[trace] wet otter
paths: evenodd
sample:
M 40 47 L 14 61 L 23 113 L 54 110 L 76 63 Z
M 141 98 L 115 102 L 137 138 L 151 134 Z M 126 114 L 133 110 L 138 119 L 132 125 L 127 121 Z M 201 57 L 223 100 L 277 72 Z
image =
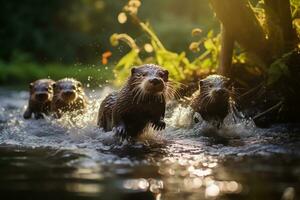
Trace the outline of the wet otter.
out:
M 199 81 L 199 89 L 193 96 L 191 104 L 192 109 L 197 113 L 199 113 L 203 119 L 207 121 L 212 123 L 218 127 L 220 127 L 223 122 L 224 118 L 226 117 L 229 112 L 230 106 L 230 79 L 226 77 L 219 75 L 211 75 Z
M 54 94 L 53 99 L 51 105 L 51 111 L 54 112 L 56 117 L 61 117 L 63 113 L 67 112 L 78 111 L 82 114 L 85 108 L 86 108 L 86 104 L 87 104 L 85 95 L 81 82 L 78 81 L 72 78 L 65 78 L 56 82 L 53 87 L 54 89 Z
M 33 113 L 36 119 L 43 118 L 43 114 L 44 114 L 48 115 L 50 111 L 50 107 L 53 95 L 53 87 L 54 81 L 50 79 L 41 79 L 36 81 L 29 84 L 30 94 L 30 96 L 27 109 L 26 110 L 22 116 L 26 119 L 32 118 L 31 117 Z
M 113 130 L 117 136 L 121 137 L 122 139 L 135 137 L 141 134 L 147 125 L 149 124 L 156 130 L 163 130 L 166 126 L 164 120 L 166 101 L 167 98 L 171 97 L 172 87 L 168 79 L 168 71 L 156 65 L 150 64 L 146 64 L 139 67 L 131 69 L 131 75 L 121 90 L 110 94 L 103 100 L 100 107 L 98 117 L 98 125 L 106 131 L 110 131 Z

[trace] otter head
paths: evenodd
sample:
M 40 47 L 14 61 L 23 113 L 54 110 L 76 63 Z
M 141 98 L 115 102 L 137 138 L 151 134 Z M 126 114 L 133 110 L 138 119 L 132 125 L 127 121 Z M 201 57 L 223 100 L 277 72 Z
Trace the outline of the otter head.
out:
M 42 80 L 38 80 L 29 84 L 30 92 L 30 96 L 31 100 L 42 103 L 47 102 L 52 100 L 53 94 L 53 87 L 54 81 L 49 79 L 40 79 Z
M 199 85 L 200 90 L 200 94 L 203 95 L 203 100 L 206 96 L 207 97 L 211 100 L 209 101 L 228 101 L 230 93 L 230 87 L 231 83 L 229 78 L 219 75 L 210 75 L 204 79 L 200 80 Z
M 134 68 L 133 67 L 131 71 L 130 84 L 135 87 L 133 88 L 138 88 L 143 93 L 149 95 L 160 95 L 164 93 L 168 79 L 168 71 L 163 69 L 156 65 L 151 64 L 147 64 L 140 67 Z
M 65 78 L 58 81 L 54 84 L 54 92 L 56 97 L 66 103 L 69 103 L 74 101 L 78 98 L 78 94 L 82 93 L 82 83 L 74 79 L 69 78 Z

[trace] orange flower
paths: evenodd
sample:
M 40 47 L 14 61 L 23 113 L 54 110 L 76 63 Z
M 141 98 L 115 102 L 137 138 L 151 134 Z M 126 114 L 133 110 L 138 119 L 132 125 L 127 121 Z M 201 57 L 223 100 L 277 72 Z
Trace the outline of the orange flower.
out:
M 109 51 L 107 51 L 103 53 L 102 56 L 102 64 L 106 65 L 108 62 L 108 58 L 112 56 L 112 53 Z

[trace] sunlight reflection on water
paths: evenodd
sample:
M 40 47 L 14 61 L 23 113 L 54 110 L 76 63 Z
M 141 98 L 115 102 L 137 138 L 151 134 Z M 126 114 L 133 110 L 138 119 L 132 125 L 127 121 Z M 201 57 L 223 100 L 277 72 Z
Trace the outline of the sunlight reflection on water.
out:
M 175 109 L 167 120 L 168 127 L 164 131 L 157 133 L 150 129 L 134 144 L 129 142 L 117 143 L 111 132 L 105 133 L 96 127 L 97 112 L 101 101 L 112 89 L 108 87 L 100 91 L 90 92 L 89 108 L 86 114 L 72 116 L 66 115 L 59 119 L 48 117 L 44 120 L 22 120 L 22 114 L 27 97 L 25 92 L 0 93 L 0 145 L 1 161 L 5 161 L 9 167 L 0 167 L 0 173 L 5 175 L 0 180 L 0 190 L 8 191 L 21 189 L 31 191 L 37 189 L 51 192 L 58 187 L 62 190 L 71 193 L 99 196 L 106 195 L 112 199 L 120 199 L 118 195 L 146 194 L 150 193 L 154 199 L 217 199 L 225 195 L 243 195 L 247 193 L 249 186 L 257 191 L 255 179 L 249 183 L 244 181 L 253 178 L 252 173 L 248 173 L 248 167 L 263 166 L 253 170 L 259 178 L 260 171 L 271 173 L 274 167 L 267 163 L 275 160 L 275 166 L 281 166 L 280 162 L 275 159 L 267 162 L 258 158 L 254 163 L 247 164 L 247 158 L 258 156 L 282 155 L 299 152 L 299 139 L 289 137 L 293 136 L 293 131 L 289 129 L 289 135 L 285 128 L 277 127 L 267 130 L 257 129 L 251 121 L 241 120 L 234 124 L 228 117 L 226 126 L 219 130 L 204 123 L 194 125 L 191 110 L 180 106 Z M 293 185 L 284 184 L 284 188 L 272 190 L 274 196 L 283 195 L 289 197 L 295 193 Z M 30 185 L 30 181 L 34 181 L 35 173 L 39 173 L 41 182 Z M 287 172 L 300 175 L 296 170 L 292 168 Z M 8 180 L 13 181 L 11 187 L 4 183 Z M 235 158 L 225 165 L 226 160 L 231 157 Z M 273 178 L 269 178 L 267 183 L 272 184 Z M 45 180 L 51 180 L 47 186 L 44 184 Z M 286 166 L 293 167 L 300 166 L 299 164 Z M 142 199 L 151 199 L 148 195 Z M 283 183 L 285 175 L 281 174 Z M 241 168 L 235 168 L 236 164 Z

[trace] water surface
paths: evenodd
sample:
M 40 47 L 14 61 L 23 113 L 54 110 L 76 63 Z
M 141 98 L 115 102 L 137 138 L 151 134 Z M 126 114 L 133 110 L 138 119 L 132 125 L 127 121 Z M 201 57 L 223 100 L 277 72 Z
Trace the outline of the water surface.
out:
M 260 129 L 255 127 L 251 120 L 240 119 L 237 123 L 233 123 L 230 117 L 226 120 L 226 126 L 219 130 L 210 127 L 205 123 L 187 126 L 190 122 L 190 115 L 187 108 L 168 109 L 167 118 L 168 125 L 166 130 L 156 133 L 150 130 L 135 143 L 118 143 L 110 132 L 104 133 L 96 127 L 96 121 L 97 111 L 102 98 L 109 92 L 109 88 L 90 93 L 90 102 L 88 114 L 71 119 L 66 116 L 58 120 L 50 117 L 43 120 L 23 120 L 22 116 L 27 100 L 27 92 L 0 89 L 0 189 L 1 199 L 115 199 L 164 199 L 168 200 L 233 199 L 299 199 L 300 185 L 300 129 L 298 124 L 285 124 L 275 125 L 268 129 Z

